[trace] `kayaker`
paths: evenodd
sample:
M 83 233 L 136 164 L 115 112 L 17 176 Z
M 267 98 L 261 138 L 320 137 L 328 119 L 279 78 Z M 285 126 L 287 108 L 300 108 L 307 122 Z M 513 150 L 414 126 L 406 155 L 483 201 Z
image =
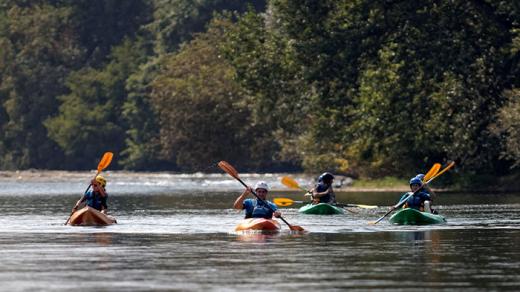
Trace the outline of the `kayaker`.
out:
M 334 177 L 330 172 L 326 172 L 319 176 L 318 181 L 315 187 L 311 190 L 313 202 L 313 204 L 324 203 L 336 205 L 336 200 L 332 185 Z
M 263 181 L 259 181 L 254 185 L 254 190 L 257 195 L 261 200 L 258 200 L 256 197 L 247 199 L 245 198 L 249 195 L 252 195 L 252 189 L 249 187 L 238 197 L 234 203 L 234 208 L 240 210 L 245 210 L 245 218 L 263 218 L 270 219 L 274 216 L 275 217 L 281 217 L 281 212 L 277 210 L 277 208 L 275 204 L 267 200 L 267 196 L 269 189 L 269 187 L 267 183 Z
M 406 193 L 400 198 L 399 202 L 403 201 L 407 196 L 408 198 L 406 202 L 403 206 L 403 208 L 411 208 L 424 212 L 434 213 L 431 207 L 431 196 L 428 191 L 432 192 L 428 186 L 424 186 L 421 190 L 419 190 L 423 184 L 421 177 L 425 176 L 420 174 L 410 179 L 409 184 L 410 184 L 411 192 Z M 412 193 L 416 193 L 412 196 L 408 197 Z
M 105 214 L 107 213 L 107 201 L 108 195 L 105 188 L 107 183 L 105 178 L 99 174 L 96 178 L 91 181 L 92 189 L 84 194 L 77 202 L 72 211 L 74 212 L 77 211 L 81 203 L 86 202 L 86 206 L 91 207 Z

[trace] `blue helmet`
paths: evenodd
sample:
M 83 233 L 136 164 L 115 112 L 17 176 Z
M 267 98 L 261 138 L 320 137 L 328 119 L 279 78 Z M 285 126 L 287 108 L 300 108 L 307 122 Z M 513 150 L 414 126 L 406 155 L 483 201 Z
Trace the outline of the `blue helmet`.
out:
M 423 174 L 418 174 L 415 176 L 421 180 L 424 180 L 425 175 Z
M 327 172 L 326 172 L 322 174 L 321 174 L 318 179 L 319 182 L 323 181 L 324 182 L 329 182 L 333 180 L 334 178 L 334 177 L 331 173 Z
M 409 184 L 411 185 L 415 184 L 420 185 L 422 185 L 422 181 L 419 177 L 415 176 L 417 177 L 412 177 L 414 178 L 410 179 Z

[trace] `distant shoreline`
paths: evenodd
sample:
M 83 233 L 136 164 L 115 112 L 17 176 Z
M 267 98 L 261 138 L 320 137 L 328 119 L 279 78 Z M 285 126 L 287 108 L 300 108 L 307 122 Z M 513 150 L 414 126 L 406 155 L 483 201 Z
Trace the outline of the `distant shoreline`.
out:
M 49 182 L 70 181 L 83 182 L 88 183 L 97 170 L 83 171 L 43 170 L 31 170 L 7 171 L 0 171 L 0 182 Z M 109 180 L 116 181 L 127 181 L 130 179 L 161 179 L 165 180 L 172 179 L 182 179 L 195 180 L 206 179 L 227 181 L 234 180 L 224 173 L 181 173 L 164 171 L 156 172 L 140 172 L 120 170 L 110 171 L 111 170 L 102 172 Z M 305 188 L 314 184 L 314 176 L 302 173 L 295 174 L 281 173 L 244 173 L 240 176 L 248 183 L 261 179 L 269 180 L 273 183 L 272 192 L 298 192 L 298 190 L 292 190 L 287 188 L 279 183 L 279 179 L 283 176 L 290 176 L 300 181 L 300 184 Z M 409 191 L 408 185 L 404 184 L 400 185 L 393 182 L 389 183 L 389 186 L 381 186 L 381 182 L 376 183 L 379 186 L 370 186 L 371 180 L 363 180 L 362 184 L 369 184 L 365 186 L 350 186 L 345 185 L 334 188 L 336 192 L 353 193 L 388 192 L 398 192 L 403 193 Z M 432 189 L 437 192 L 466 193 L 480 193 L 484 192 L 497 193 L 514 193 L 520 191 L 511 185 L 490 186 L 486 188 L 463 189 L 455 188 L 435 188 L 435 183 Z M 241 188 L 238 184 L 236 187 Z

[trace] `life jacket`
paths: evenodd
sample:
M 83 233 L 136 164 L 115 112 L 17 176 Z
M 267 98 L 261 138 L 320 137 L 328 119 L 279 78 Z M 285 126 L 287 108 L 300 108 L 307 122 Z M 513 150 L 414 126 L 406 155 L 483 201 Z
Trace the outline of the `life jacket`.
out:
M 271 208 L 268 206 L 269 202 L 267 201 L 259 201 L 258 199 L 255 199 L 251 200 L 252 204 L 252 208 L 250 208 L 246 209 L 245 219 L 246 218 L 262 218 L 271 219 L 273 215 L 274 211 L 273 213 L 272 206 Z
M 91 207 L 97 210 L 102 211 L 103 207 L 107 208 L 106 201 L 107 196 L 102 196 L 99 192 L 91 191 L 90 191 L 85 194 L 86 204 L 86 205 Z
M 429 200 L 430 200 L 430 196 L 427 192 L 420 191 L 414 195 L 409 197 L 406 202 L 403 206 L 403 208 L 410 208 L 415 209 L 420 211 L 424 211 L 424 201 Z M 412 192 L 408 192 L 403 196 L 408 196 Z

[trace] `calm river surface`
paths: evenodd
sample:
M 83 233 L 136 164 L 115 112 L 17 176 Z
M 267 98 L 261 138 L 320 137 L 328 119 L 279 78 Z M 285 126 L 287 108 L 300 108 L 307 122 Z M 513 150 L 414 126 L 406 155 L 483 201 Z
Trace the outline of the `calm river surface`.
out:
M 230 208 L 241 191 L 240 185 L 224 175 L 189 175 L 108 173 L 109 212 L 117 218 L 118 225 L 97 228 L 63 226 L 71 208 L 85 189 L 91 173 L 78 173 L 64 179 L 46 176 L 38 177 L 0 177 L 0 273 L 1 291 L 132 291 L 155 290 L 179 291 L 226 290 L 294 291 L 301 290 L 400 290 L 489 291 L 520 290 L 520 194 L 470 194 L 440 193 L 434 205 L 449 221 L 446 225 L 413 227 L 390 225 L 386 219 L 376 225 L 367 224 L 384 214 L 400 197 L 401 193 L 338 193 L 337 197 L 340 202 L 379 205 L 378 209 L 353 209 L 343 215 L 323 216 L 298 214 L 298 204 L 282 209 L 286 220 L 307 229 L 307 234 L 291 234 L 283 224 L 282 232 L 274 235 L 240 235 L 233 232 L 234 226 L 242 219 L 242 214 Z M 242 178 L 251 185 L 258 179 L 266 179 L 281 190 L 280 175 L 246 175 Z M 300 200 L 304 198 L 301 193 L 272 191 L 269 198 L 284 197 Z

